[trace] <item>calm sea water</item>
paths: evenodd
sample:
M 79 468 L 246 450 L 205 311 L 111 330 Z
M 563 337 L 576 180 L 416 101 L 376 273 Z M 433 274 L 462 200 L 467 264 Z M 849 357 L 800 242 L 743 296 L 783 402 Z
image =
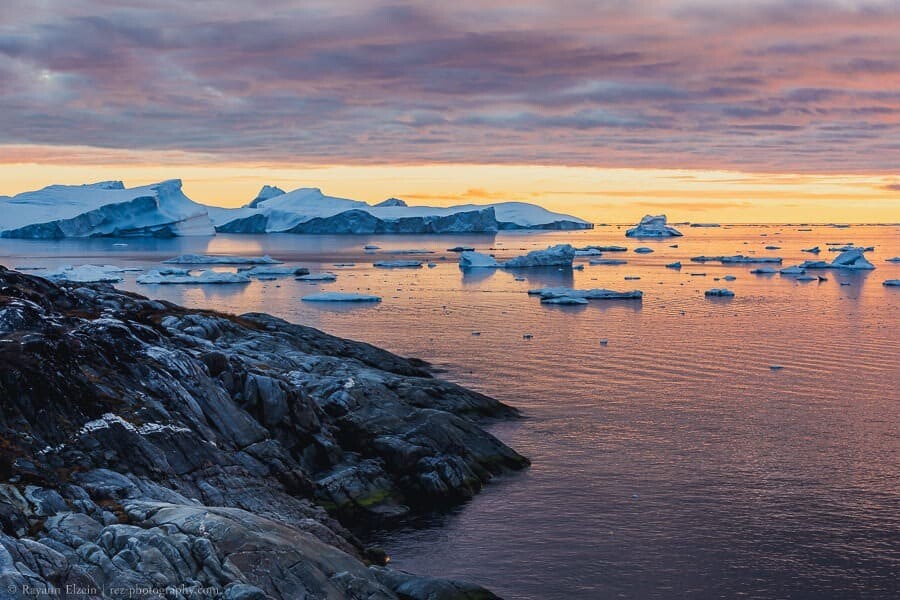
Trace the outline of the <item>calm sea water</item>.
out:
M 434 362 L 446 377 L 523 409 L 526 419 L 493 425 L 492 432 L 534 461 L 530 470 L 494 481 L 474 500 L 455 510 L 372 535 L 372 542 L 385 545 L 398 569 L 480 582 L 507 598 L 539 600 L 581 598 L 891 598 L 900 597 L 900 289 L 883 287 L 882 280 L 900 278 L 900 265 L 884 261 L 900 254 L 900 227 L 748 227 L 712 229 L 684 228 L 685 238 L 661 241 L 627 241 L 623 228 L 602 227 L 590 232 L 505 234 L 495 236 L 221 236 L 211 239 L 133 240 L 116 247 L 113 240 L 46 242 L 0 240 L 0 262 L 8 266 L 98 263 L 148 267 L 181 252 L 268 254 L 289 262 L 339 273 L 335 283 L 311 284 L 285 279 L 242 286 L 140 286 L 129 273 L 121 287 L 188 305 L 238 312 L 263 311 Z M 622 266 L 585 266 L 584 271 L 460 272 L 447 248 L 463 243 L 504 257 L 560 242 L 626 245 L 630 252 L 605 255 L 629 261 Z M 786 266 L 814 257 L 799 250 L 821 245 L 820 259 L 831 260 L 828 241 L 877 246 L 868 256 L 878 269 L 867 273 L 822 272 L 829 281 L 802 283 L 788 277 L 750 275 L 751 267 L 689 263 L 689 256 L 744 253 L 784 256 Z M 559 285 L 644 290 L 644 301 L 593 302 L 587 307 L 550 307 L 525 294 L 528 288 Z M 375 307 L 301 303 L 300 296 L 320 290 L 363 291 L 384 297 Z M 371 267 L 374 259 L 411 258 L 389 252 L 409 248 L 433 249 L 436 268 L 385 270 Z M 736 292 L 734 299 L 706 300 L 703 290 L 724 285 Z M 375 254 L 364 254 L 362 246 L 375 243 L 383 248 Z M 662 266 L 676 259 L 685 263 L 680 272 Z M 642 256 L 630 250 L 648 245 L 657 251 Z M 713 281 L 729 273 L 736 281 Z

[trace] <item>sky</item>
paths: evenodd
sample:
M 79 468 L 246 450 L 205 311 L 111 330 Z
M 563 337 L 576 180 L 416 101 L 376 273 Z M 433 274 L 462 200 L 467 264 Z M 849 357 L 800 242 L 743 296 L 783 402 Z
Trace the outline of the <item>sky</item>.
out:
M 233 207 L 247 202 L 264 182 L 292 188 L 317 185 L 330 194 L 377 201 L 389 196 L 435 205 L 521 199 L 602 222 L 630 222 L 645 212 L 667 212 L 673 220 L 900 222 L 900 1 L 582 1 L 578 0 L 417 3 L 348 0 L 299 2 L 83 0 L 3 0 L 0 10 L 0 194 L 12 194 L 50 184 L 120 179 L 133 186 L 179 176 L 194 200 Z

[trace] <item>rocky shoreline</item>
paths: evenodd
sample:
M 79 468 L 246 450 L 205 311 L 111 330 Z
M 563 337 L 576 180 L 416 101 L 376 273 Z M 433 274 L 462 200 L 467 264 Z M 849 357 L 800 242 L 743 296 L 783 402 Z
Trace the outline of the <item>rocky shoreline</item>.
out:
M 525 467 L 529 461 L 479 427 L 478 420 L 515 417 L 517 411 L 493 399 L 432 376 L 426 363 L 263 314 L 231 315 L 188 309 L 98 284 L 60 284 L 0 268 L 0 597 L 31 597 L 41 593 L 57 597 L 109 598 L 133 589 L 140 598 L 217 598 L 236 600 L 320 598 L 415 599 L 494 598 L 493 594 L 475 585 L 412 575 L 385 567 L 384 551 L 364 547 L 351 532 L 354 524 L 390 519 L 471 498 L 494 474 Z

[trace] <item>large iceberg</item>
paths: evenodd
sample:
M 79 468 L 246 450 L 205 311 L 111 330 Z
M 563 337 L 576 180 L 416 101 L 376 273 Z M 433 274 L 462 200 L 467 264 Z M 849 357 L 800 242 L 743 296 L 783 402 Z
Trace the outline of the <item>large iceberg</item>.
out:
M 854 247 L 844 251 L 839 255 L 830 263 L 823 261 L 806 261 L 799 266 L 805 269 L 822 269 L 827 268 L 857 270 L 871 270 L 875 269 L 874 265 L 865 258 L 864 253 L 864 248 Z
M 626 237 L 647 238 L 673 237 L 682 236 L 682 233 L 666 224 L 667 220 L 665 215 L 645 215 L 637 226 L 631 228 L 626 231 Z
M 392 199 L 373 205 L 357 200 L 327 196 L 319 188 L 302 188 L 253 202 L 245 207 L 234 209 L 208 207 L 217 231 L 231 233 L 258 233 L 277 232 L 323 234 L 438 233 L 478 233 L 512 229 L 552 229 L 557 230 L 590 229 L 593 225 L 576 217 L 552 212 L 535 205 L 518 202 L 508 202 L 484 205 L 463 205 L 448 207 L 406 206 L 403 201 Z
M 111 181 L 77 186 L 55 185 L 10 197 L 0 196 L 0 236 L 10 238 L 52 239 L 107 236 L 111 237 L 144 236 L 166 237 L 200 235 L 214 235 L 215 232 L 206 207 L 191 200 L 183 194 L 181 181 L 176 179 L 142 187 L 126 188 L 121 181 Z

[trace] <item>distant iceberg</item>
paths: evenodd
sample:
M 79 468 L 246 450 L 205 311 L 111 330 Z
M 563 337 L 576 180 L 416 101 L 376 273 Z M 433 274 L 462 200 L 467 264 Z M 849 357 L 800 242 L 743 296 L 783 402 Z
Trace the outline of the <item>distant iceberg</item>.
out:
M 212 236 L 215 232 L 206 207 L 191 200 L 183 194 L 181 181 L 176 179 L 141 187 L 126 189 L 121 181 L 112 181 L 76 186 L 56 185 L 10 197 L 0 196 L 0 237 L 15 238 L 50 239 L 93 237 L 116 237 L 139 236 L 147 237 Z
M 204 270 L 194 275 L 182 270 L 156 270 L 137 277 L 136 282 L 142 284 L 177 284 L 181 285 L 192 284 L 196 285 L 215 284 L 247 284 L 252 280 L 246 275 L 230 272 L 218 272 L 210 270 Z
M 542 300 L 567 297 L 572 298 L 577 298 L 589 300 L 641 299 L 643 295 L 641 290 L 634 290 L 623 292 L 619 292 L 612 290 L 596 288 L 584 290 L 562 287 L 554 287 L 550 288 L 539 288 L 529 290 L 527 294 L 540 296 Z
M 677 237 L 683 235 L 677 229 L 666 225 L 666 215 L 645 215 L 637 226 L 631 228 L 626 231 L 626 237 L 647 238 Z
M 828 268 L 854 270 L 871 270 L 875 269 L 874 265 L 865 258 L 863 248 L 855 247 L 843 251 L 830 263 L 823 261 L 806 261 L 799 266 L 806 269 L 823 269 Z
M 318 188 L 302 188 L 283 194 L 279 194 L 237 209 L 208 207 L 217 231 L 229 233 L 261 233 L 276 232 L 317 234 L 488 233 L 513 229 L 544 229 L 559 230 L 592 229 L 592 224 L 576 217 L 552 212 L 536 205 L 518 202 L 507 202 L 484 205 L 463 205 L 448 207 L 408 206 L 402 200 L 392 199 L 373 205 L 357 200 L 327 196 Z

